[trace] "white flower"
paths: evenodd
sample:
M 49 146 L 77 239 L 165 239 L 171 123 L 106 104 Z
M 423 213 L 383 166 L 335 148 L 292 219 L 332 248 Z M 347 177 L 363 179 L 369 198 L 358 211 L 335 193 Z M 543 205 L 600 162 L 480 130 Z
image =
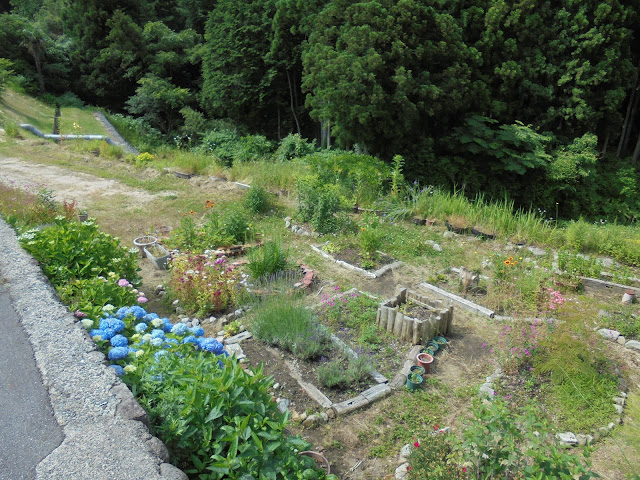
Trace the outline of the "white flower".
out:
M 124 372 L 129 373 L 135 372 L 137 369 L 138 368 L 134 365 L 126 365 L 124 368 Z M 137 354 L 139 352 L 136 352 L 136 356 Z
M 82 325 L 88 330 L 92 329 L 94 324 L 93 320 L 86 318 L 81 320 Z
M 154 327 L 158 328 L 164 325 L 164 322 L 159 318 L 154 318 L 151 322 Z
M 115 308 L 114 306 L 110 304 L 107 304 L 103 306 L 102 310 L 105 312 L 110 312 L 114 310 Z
M 135 352 L 135 356 L 138 357 L 142 357 L 140 356 L 144 355 L 144 351 L 142 350 L 138 350 Z
M 96 335 L 92 337 L 92 339 L 95 343 L 96 342 L 102 341 L 102 337 L 100 335 Z

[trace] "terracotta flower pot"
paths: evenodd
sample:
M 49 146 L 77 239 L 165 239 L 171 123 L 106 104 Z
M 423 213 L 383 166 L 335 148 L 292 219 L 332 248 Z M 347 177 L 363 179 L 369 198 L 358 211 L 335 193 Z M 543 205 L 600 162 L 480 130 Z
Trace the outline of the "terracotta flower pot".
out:
M 431 355 L 427 353 L 419 353 L 416 358 L 418 365 L 424 368 L 425 369 L 425 373 L 429 373 L 431 364 L 433 363 L 434 357 Z

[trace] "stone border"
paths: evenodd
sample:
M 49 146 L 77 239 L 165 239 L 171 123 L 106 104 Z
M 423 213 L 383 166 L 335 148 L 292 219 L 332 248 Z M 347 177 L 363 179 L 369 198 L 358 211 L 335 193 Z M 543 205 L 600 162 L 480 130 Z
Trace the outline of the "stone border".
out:
M 556 439 L 562 444 L 569 446 L 579 446 L 590 445 L 604 437 L 613 430 L 615 426 L 622 423 L 622 417 L 624 406 L 626 402 L 627 394 L 621 391 L 618 396 L 613 396 L 613 404 L 618 414 L 616 418 L 615 422 L 610 422 L 605 426 L 596 429 L 590 434 L 582 434 L 571 432 L 562 432 L 556 434 Z M 500 379 L 503 375 L 502 369 L 499 366 L 491 375 L 486 377 L 485 382 L 479 388 L 479 395 L 489 398 L 493 398 L 496 393 L 493 387 L 493 382 Z
M 640 341 L 636 340 L 632 340 L 626 341 L 625 337 L 620 334 L 620 332 L 610 329 L 602 328 L 597 330 L 600 335 L 607 340 L 611 341 L 624 346 L 624 347 L 640 353 Z
M 341 260 L 336 259 L 331 255 L 319 248 L 323 245 L 311 245 L 312 250 L 329 260 L 347 269 L 355 272 L 370 279 L 375 279 L 394 269 L 404 265 L 404 263 L 400 261 L 396 261 L 390 264 L 385 265 L 373 272 L 368 271 L 350 264 Z M 383 252 L 377 252 L 383 254 Z
M 36 466 L 35 479 L 52 480 L 109 480 L 113 478 L 136 480 L 141 478 L 152 480 L 186 480 L 186 475 L 168 462 L 167 446 L 148 432 L 146 415 L 129 390 L 108 366 L 103 354 L 99 352 L 83 327 L 59 300 L 54 290 L 34 260 L 19 245 L 14 231 L 0 218 L 0 236 L 4 250 L 0 258 L 0 271 L 10 296 L 11 302 L 33 348 L 35 360 L 48 393 L 55 419 L 61 427 L 64 438 L 61 444 Z

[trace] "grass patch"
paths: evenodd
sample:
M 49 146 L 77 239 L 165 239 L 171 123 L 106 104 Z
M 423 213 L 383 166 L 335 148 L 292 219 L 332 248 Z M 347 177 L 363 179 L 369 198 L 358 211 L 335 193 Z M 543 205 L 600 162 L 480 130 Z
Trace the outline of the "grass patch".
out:
M 640 317 L 633 313 L 635 309 L 631 306 L 623 306 L 619 308 L 623 311 L 614 313 L 609 317 L 604 317 L 601 319 L 602 327 L 612 329 L 620 332 L 620 334 L 624 336 L 626 340 L 640 340 Z
M 637 393 L 631 393 L 627 398 L 625 409 L 625 420 L 624 424 L 614 430 L 612 441 L 616 447 L 613 451 L 616 455 L 609 458 L 608 461 L 613 469 L 619 470 L 630 478 L 637 480 L 640 476 L 640 469 L 637 459 L 640 458 L 640 395 Z
M 280 238 L 265 239 L 263 246 L 252 248 L 248 253 L 248 257 L 249 263 L 248 268 L 253 278 L 256 279 L 277 273 L 286 269 L 290 266 L 289 255 L 288 250 L 283 247 Z
M 318 367 L 317 372 L 319 383 L 328 388 L 347 388 L 366 379 L 371 372 L 370 361 L 367 357 L 347 358 L 337 358 L 329 362 Z
M 323 326 L 319 325 L 311 311 L 305 307 L 301 299 L 293 295 L 284 294 L 267 298 L 253 309 L 250 319 L 252 333 L 260 340 L 266 343 L 277 346 L 292 353 L 300 359 L 312 359 L 318 357 L 329 347 L 329 334 Z
M 41 101 L 7 88 L 0 101 L 0 115 L 7 120 L 17 123 L 29 123 L 45 133 L 51 133 L 53 128 L 54 108 L 47 105 Z M 60 134 L 106 134 L 101 124 L 94 118 L 92 109 L 61 107 Z
M 447 413 L 447 405 L 437 386 L 427 384 L 425 388 L 411 392 L 402 389 L 395 394 L 391 400 L 386 400 L 381 406 L 381 411 L 385 412 L 384 416 L 379 417 L 358 433 L 359 440 L 363 443 L 369 445 L 369 458 L 386 458 L 396 456 L 401 445 L 428 437 Z

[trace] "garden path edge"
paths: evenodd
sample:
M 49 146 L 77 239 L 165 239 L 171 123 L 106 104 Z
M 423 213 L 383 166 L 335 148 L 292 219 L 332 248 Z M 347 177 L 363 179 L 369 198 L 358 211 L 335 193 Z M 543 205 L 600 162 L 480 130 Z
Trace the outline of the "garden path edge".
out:
M 0 243 L 2 250 L 0 257 L 0 275 L 9 293 L 11 303 L 31 343 L 43 384 L 47 390 L 55 419 L 60 426 L 64 437 L 63 442 L 37 465 L 35 479 L 52 480 L 109 480 L 116 478 L 123 480 L 186 480 L 186 474 L 168 463 L 168 453 L 165 445 L 150 434 L 146 425 L 146 415 L 129 390 L 106 363 L 104 355 L 98 351 L 82 326 L 60 301 L 54 289 L 41 271 L 37 262 L 20 247 L 14 230 L 0 218 Z M 1 412 L 8 416 L 12 412 Z

